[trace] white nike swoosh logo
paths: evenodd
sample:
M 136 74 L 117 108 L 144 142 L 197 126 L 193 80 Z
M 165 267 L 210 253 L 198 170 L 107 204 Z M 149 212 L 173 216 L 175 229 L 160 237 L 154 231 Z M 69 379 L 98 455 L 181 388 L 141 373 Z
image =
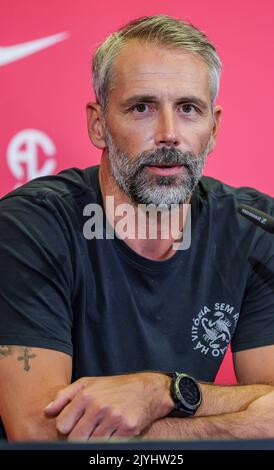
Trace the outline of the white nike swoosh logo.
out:
M 0 66 L 2 66 L 21 59 L 26 57 L 34 53 L 38 52 L 63 40 L 67 39 L 70 34 L 69 32 L 64 32 L 35 40 L 30 41 L 15 45 L 9 46 L 0 47 Z

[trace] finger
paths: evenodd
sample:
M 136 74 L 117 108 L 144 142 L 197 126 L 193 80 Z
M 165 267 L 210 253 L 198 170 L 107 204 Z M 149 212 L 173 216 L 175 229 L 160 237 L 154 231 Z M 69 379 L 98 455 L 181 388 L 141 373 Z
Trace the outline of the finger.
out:
M 114 431 L 111 435 L 111 438 L 117 438 L 124 437 L 131 438 L 136 437 L 140 434 L 136 434 L 131 431 L 120 428 L 119 428 L 115 430 Z
M 87 413 L 87 412 L 82 415 L 82 416 L 67 437 L 68 442 L 69 441 L 82 440 L 88 440 L 89 437 L 100 421 L 100 416 L 95 414 Z
M 90 440 L 96 439 L 99 438 L 104 438 L 109 439 L 116 430 L 118 426 L 113 423 L 114 424 L 110 424 L 109 422 L 101 422 L 96 426 L 90 434 L 89 439 Z
M 85 383 L 82 381 L 77 381 L 66 387 L 58 392 L 55 399 L 45 407 L 44 412 L 46 415 L 50 416 L 54 416 L 58 414 L 67 404 L 73 400 L 77 393 L 85 387 Z
M 114 413 L 113 410 L 109 410 L 105 416 L 100 421 L 97 426 L 90 435 L 90 440 L 97 438 L 105 438 L 109 439 L 112 435 L 121 425 L 123 420 L 123 416 L 119 413 Z
M 56 419 L 56 427 L 58 431 L 62 434 L 66 435 L 70 433 L 73 429 L 81 417 L 84 415 L 86 406 L 85 402 L 83 402 L 82 397 L 76 396 L 70 403 L 66 405 Z

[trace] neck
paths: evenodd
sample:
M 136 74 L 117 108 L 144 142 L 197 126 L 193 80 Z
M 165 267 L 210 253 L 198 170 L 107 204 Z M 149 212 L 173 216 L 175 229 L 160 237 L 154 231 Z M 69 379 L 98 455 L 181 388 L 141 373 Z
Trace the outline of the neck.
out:
M 176 250 L 173 243 L 180 240 L 185 224 L 187 213 L 187 206 L 180 206 L 175 209 L 168 209 L 162 210 L 155 208 L 144 208 L 144 205 L 134 203 L 131 199 L 117 184 L 112 175 L 108 156 L 103 152 L 99 173 L 99 179 L 105 211 L 109 222 L 115 230 L 116 234 L 123 239 L 125 243 L 137 253 L 148 259 L 157 260 L 164 260 L 170 258 L 175 254 Z

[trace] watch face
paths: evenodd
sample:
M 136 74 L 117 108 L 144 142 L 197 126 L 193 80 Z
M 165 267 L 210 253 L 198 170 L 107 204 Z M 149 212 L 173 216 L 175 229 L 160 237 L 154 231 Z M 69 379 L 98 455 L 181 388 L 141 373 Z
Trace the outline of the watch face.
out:
M 198 405 L 199 405 L 201 400 L 201 396 L 199 388 L 195 380 L 188 376 L 181 376 L 178 380 L 178 384 L 179 392 L 182 403 L 184 403 L 186 407 L 196 409 Z

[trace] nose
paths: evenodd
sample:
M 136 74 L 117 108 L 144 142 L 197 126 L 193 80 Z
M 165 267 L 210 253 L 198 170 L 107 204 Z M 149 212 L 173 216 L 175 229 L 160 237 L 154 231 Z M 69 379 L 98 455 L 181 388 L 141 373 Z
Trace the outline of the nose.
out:
M 180 142 L 176 121 L 176 116 L 173 109 L 167 108 L 159 112 L 157 119 L 155 131 L 155 143 L 157 147 L 171 146 L 178 146 Z

